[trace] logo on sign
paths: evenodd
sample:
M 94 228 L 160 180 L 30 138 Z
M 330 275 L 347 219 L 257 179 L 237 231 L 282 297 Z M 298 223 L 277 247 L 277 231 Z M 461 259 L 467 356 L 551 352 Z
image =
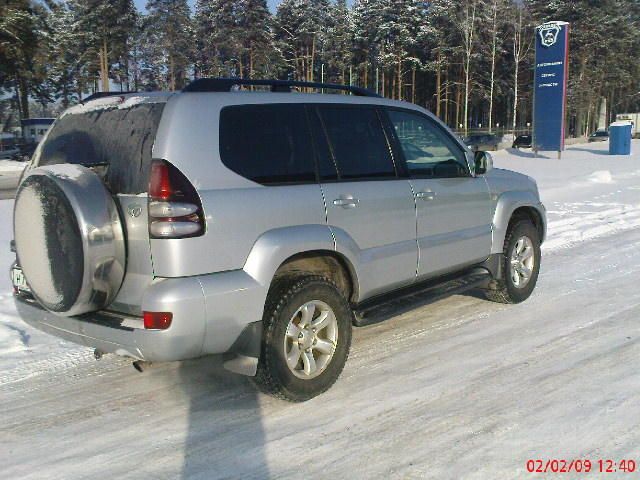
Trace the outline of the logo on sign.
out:
M 554 45 L 557 41 L 558 35 L 561 29 L 560 26 L 554 23 L 546 23 L 539 27 L 539 32 L 541 43 L 544 47 L 550 47 Z

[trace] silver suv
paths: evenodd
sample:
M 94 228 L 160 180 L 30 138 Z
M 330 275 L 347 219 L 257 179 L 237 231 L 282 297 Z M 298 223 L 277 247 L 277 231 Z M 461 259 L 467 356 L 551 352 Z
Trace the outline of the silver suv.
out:
M 388 100 L 360 88 L 299 82 L 199 79 L 179 93 L 119 94 L 90 99 L 60 115 L 35 153 L 16 194 L 14 220 L 16 263 L 11 269 L 16 303 L 23 320 L 39 329 L 95 349 L 96 357 L 109 352 L 134 359 L 138 368 L 151 361 L 172 361 L 224 353 L 228 370 L 253 376 L 260 389 L 290 401 L 304 401 L 328 389 L 338 378 L 349 354 L 352 325 L 364 322 L 361 312 L 390 297 L 452 275 L 483 272 L 487 297 L 510 304 L 525 300 L 535 287 L 540 265 L 540 246 L 545 234 L 545 211 L 532 178 L 492 167 L 490 155 L 472 152 L 436 117 L 416 105 Z M 298 89 L 345 90 L 349 95 L 292 92 Z

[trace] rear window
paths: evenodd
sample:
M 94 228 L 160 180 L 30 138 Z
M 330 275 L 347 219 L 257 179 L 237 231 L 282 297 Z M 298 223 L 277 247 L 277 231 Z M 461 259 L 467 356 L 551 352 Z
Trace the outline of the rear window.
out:
M 251 180 L 265 185 L 316 182 L 316 175 L 310 136 L 304 106 L 300 104 L 271 104 L 269 105 L 253 105 L 231 106 L 222 109 L 220 115 L 220 133 L 219 140 L 221 160 L 226 167 L 240 175 Z
M 88 103 L 86 112 L 79 108 L 79 112 L 65 114 L 54 123 L 42 147 L 37 165 L 49 165 L 67 163 L 91 166 L 106 165 L 104 181 L 112 193 L 135 194 L 147 191 L 153 144 L 165 103 L 139 103 L 127 108 L 106 108 L 91 110 Z
M 387 178 L 396 176 L 394 165 L 389 146 L 378 113 L 374 107 L 350 107 L 321 105 L 318 109 L 340 179 L 366 179 Z

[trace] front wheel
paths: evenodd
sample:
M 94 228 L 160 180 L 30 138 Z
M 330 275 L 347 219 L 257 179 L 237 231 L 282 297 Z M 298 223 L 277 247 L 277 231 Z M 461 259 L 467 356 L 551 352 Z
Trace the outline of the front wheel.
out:
M 298 402 L 307 400 L 327 390 L 338 378 L 346 362 L 350 348 L 353 314 L 346 299 L 334 283 L 322 276 L 307 276 L 276 280 L 269 293 L 263 319 L 264 325 L 261 354 L 254 382 L 262 391 L 289 401 Z
M 503 253 L 503 278 L 494 280 L 486 292 L 486 296 L 490 300 L 501 303 L 519 303 L 527 299 L 533 291 L 536 285 L 539 272 L 541 256 L 539 233 L 530 220 L 519 220 L 510 227 L 505 238 Z

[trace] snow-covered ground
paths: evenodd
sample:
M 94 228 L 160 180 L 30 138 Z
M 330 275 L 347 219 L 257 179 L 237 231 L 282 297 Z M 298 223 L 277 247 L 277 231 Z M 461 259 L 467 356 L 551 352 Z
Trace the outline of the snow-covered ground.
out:
M 0 199 L 6 199 L 13 198 L 21 174 L 28 162 L 24 162 L 2 159 L 4 160 L 0 160 Z
M 607 144 L 572 145 L 558 161 L 556 153 L 534 158 L 529 150 L 496 152 L 495 166 L 514 169 L 537 179 L 550 221 L 538 289 L 528 301 L 515 307 L 489 303 L 474 292 L 435 301 L 418 297 L 395 302 L 386 321 L 355 330 L 351 357 L 340 380 L 329 392 L 301 405 L 290 405 L 256 393 L 246 378 L 225 373 L 216 358 L 157 366 L 139 375 L 123 360 L 107 356 L 97 363 L 88 351 L 32 330 L 16 318 L 6 273 L 0 281 L 0 478 L 345 478 L 552 478 L 525 472 L 527 459 L 543 458 L 634 459 L 640 469 L 640 287 L 640 141 L 633 141 L 631 157 L 606 155 Z M 0 269 L 8 269 L 12 201 L 0 202 Z M 616 475 L 591 472 L 579 478 L 612 478 Z
M 27 162 L 23 162 L 11 160 L 3 159 L 5 160 L 0 160 L 0 175 L 19 175 L 26 166 Z

